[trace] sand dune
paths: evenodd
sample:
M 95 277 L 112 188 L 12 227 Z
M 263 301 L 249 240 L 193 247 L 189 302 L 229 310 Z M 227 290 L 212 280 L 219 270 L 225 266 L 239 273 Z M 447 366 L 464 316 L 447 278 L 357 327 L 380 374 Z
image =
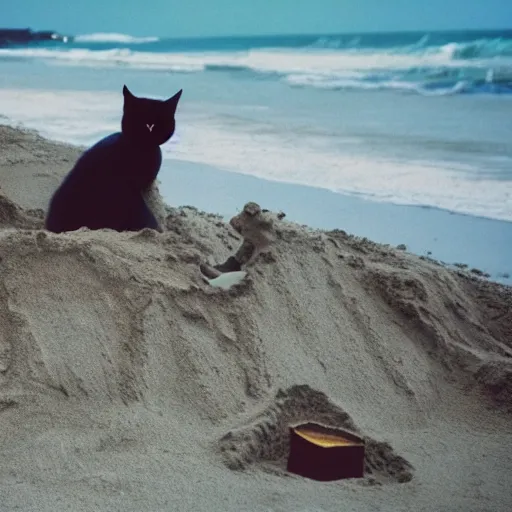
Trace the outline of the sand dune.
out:
M 512 289 L 454 271 L 404 252 L 343 233 L 315 231 L 281 220 L 270 252 L 260 256 L 244 281 L 228 291 L 212 288 L 199 276 L 199 264 L 204 260 L 221 261 L 239 247 L 242 238 L 218 216 L 186 207 L 165 209 L 154 189 L 151 201 L 166 229 L 161 235 L 148 229 L 135 234 L 83 230 L 58 236 L 41 230 L 43 213 L 51 193 L 78 154 L 77 149 L 48 142 L 34 134 L 0 126 L 0 510 L 229 510 L 238 511 L 423 510 L 506 511 L 511 510 L 512 442 Z M 305 420 L 347 428 L 367 439 L 366 475 L 365 479 L 321 484 L 285 473 L 289 424 Z M 240 197 L 240 207 L 251 198 Z

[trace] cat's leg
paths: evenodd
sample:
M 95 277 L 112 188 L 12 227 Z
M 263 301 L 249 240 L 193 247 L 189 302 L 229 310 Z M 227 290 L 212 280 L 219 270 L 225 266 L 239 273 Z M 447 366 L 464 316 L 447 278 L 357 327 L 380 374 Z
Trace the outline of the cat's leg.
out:
M 58 190 L 52 198 L 45 219 L 45 229 L 55 233 L 60 233 L 77 230 L 83 225 L 80 222 L 80 217 L 81 206 L 79 201 L 68 195 L 67 190 Z
M 63 225 L 62 219 L 56 211 L 55 207 L 50 202 L 50 206 L 45 218 L 45 229 L 51 232 L 58 233 L 65 231 L 65 227 Z
M 162 233 L 162 229 L 155 217 L 147 205 L 142 196 L 139 196 L 130 207 L 129 217 L 122 227 L 121 231 L 139 231 L 145 228 L 153 229 Z

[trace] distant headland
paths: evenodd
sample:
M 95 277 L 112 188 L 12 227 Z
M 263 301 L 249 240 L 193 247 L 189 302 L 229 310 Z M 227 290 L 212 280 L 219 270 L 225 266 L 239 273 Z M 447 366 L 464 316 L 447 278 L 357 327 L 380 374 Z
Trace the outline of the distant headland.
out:
M 36 42 L 51 42 L 51 41 L 67 43 L 72 41 L 72 37 L 63 35 L 53 31 L 34 31 L 30 29 L 0 29 L 0 47 L 15 45 L 21 45 Z

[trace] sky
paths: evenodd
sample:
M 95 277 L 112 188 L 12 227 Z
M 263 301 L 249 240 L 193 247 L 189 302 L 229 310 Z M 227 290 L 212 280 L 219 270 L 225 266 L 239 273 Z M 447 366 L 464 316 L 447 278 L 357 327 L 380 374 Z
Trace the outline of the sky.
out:
M 141 36 L 185 37 L 227 35 L 237 35 L 365 32 L 380 31 L 512 28 L 512 0 L 229 0 L 88 0 L 81 2 L 73 0 L 0 0 L 0 23 L 3 27 L 30 28 L 37 30 L 51 29 L 67 34 L 74 35 L 101 32 L 115 32 Z

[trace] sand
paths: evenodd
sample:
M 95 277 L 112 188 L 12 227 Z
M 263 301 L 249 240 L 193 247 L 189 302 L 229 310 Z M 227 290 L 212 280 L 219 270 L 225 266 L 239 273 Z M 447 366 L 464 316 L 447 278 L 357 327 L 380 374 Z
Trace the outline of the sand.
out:
M 79 149 L 44 140 L 36 134 L 0 126 L 0 510 L 47 511 L 339 511 L 509 511 L 512 507 L 512 289 L 398 250 L 338 231 L 322 232 L 280 220 L 270 251 L 260 255 L 241 284 L 227 291 L 210 287 L 198 274 L 201 261 L 221 262 L 240 247 L 241 236 L 218 216 L 187 207 L 164 208 L 154 188 L 151 201 L 166 229 L 161 234 L 147 229 L 135 234 L 84 230 L 55 236 L 42 230 L 43 215 L 51 194 L 79 154 Z M 366 438 L 366 478 L 322 484 L 286 473 L 288 426 L 309 421 L 345 429 Z M 251 199 L 249 191 L 240 199 L 240 208 Z

